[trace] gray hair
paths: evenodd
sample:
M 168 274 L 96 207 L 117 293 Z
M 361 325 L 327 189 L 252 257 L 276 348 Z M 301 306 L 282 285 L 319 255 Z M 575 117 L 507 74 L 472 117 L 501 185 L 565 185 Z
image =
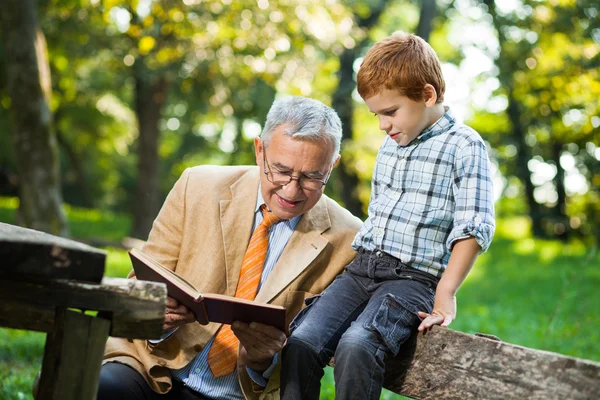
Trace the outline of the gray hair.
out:
M 294 96 L 275 101 L 269 110 L 261 137 L 266 146 L 269 144 L 273 131 L 278 127 L 284 124 L 288 126 L 284 130 L 285 134 L 291 137 L 303 140 L 323 140 L 333 145 L 334 152 L 332 162 L 337 158 L 340 152 L 342 133 L 342 126 L 340 118 L 334 110 L 317 100 L 298 96 Z

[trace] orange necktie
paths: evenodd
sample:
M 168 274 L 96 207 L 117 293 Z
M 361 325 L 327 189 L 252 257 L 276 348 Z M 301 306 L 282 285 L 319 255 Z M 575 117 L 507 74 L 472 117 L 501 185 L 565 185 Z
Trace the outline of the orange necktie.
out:
M 249 300 L 253 300 L 256 296 L 263 269 L 268 247 L 268 231 L 270 226 L 279 221 L 279 218 L 274 214 L 266 209 L 266 205 L 263 204 L 260 209 L 263 214 L 263 221 L 254 231 L 251 238 L 242 263 L 239 282 L 236 291 L 235 297 Z M 236 364 L 239 341 L 231 329 L 231 325 L 222 325 L 214 340 L 208 355 L 208 364 L 214 376 L 219 377 L 232 373 Z

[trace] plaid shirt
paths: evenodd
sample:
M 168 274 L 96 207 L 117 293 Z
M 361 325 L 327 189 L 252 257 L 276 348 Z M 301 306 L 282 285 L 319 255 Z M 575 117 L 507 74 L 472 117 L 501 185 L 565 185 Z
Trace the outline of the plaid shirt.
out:
M 440 277 L 447 266 L 453 243 L 459 239 L 474 236 L 484 252 L 489 247 L 495 228 L 492 182 L 489 161 L 484 142 L 478 133 L 466 125 L 457 123 L 447 107 L 446 113 L 437 121 L 406 146 L 400 146 L 387 136 L 378 153 L 373 174 L 371 199 L 368 209 L 368 217 L 357 234 L 353 243 L 354 249 L 380 250 L 393 256 L 412 267 Z

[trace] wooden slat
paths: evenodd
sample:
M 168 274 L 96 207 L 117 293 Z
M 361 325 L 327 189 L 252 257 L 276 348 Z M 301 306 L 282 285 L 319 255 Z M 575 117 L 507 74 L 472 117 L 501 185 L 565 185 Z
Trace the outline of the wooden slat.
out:
M 24 329 L 51 332 L 55 328 L 54 314 L 56 307 L 66 307 L 89 310 L 102 311 L 104 316 L 112 321 L 110 335 L 118 337 L 127 337 L 144 339 L 161 337 L 166 301 L 166 286 L 161 283 L 115 278 L 104 278 L 101 285 L 59 280 L 45 283 L 31 283 L 0 280 L 0 326 L 18 329 Z
M 56 311 L 56 329 L 47 336 L 45 351 L 38 391 L 36 400 L 94 400 L 96 396 L 102 357 L 109 331 L 110 321 L 61 308 Z
M 49 279 L 70 279 L 97 283 L 101 281 L 104 273 L 106 252 L 81 243 L 41 232 L 4 223 L 0 223 L 0 274 L 0 279 L 44 280 Z
M 600 392 L 600 363 L 565 356 L 555 353 L 537 350 L 459 332 L 435 326 L 429 333 L 416 335 L 409 342 L 404 344 L 399 357 L 389 361 L 386 365 L 385 387 L 394 392 L 416 399 L 535 399 L 543 400 L 560 399 L 597 399 Z

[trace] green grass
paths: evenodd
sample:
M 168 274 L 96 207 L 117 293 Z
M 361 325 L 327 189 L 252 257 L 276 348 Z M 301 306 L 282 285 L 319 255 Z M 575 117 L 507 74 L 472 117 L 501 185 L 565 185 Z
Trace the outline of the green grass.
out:
M 600 305 L 600 296 L 595 292 L 600 285 L 600 254 L 593 248 L 587 248 L 576 242 L 565 244 L 560 242 L 531 239 L 527 234 L 529 227 L 525 218 L 515 218 L 500 221 L 494 241 L 489 251 L 481 256 L 458 294 L 458 316 L 450 328 L 469 333 L 479 332 L 493 334 L 506 342 L 600 362 L 600 314 L 596 311 Z M 45 335 L 39 333 L 0 329 L 0 399 L 31 399 L 30 389 L 34 376 L 40 368 Z M 93 210 L 67 209 L 68 215 L 74 237 L 80 239 L 99 238 L 118 240 L 128 232 L 130 222 L 128 218 L 115 214 L 106 214 Z M 106 249 L 108 253 L 106 275 L 123 277 L 130 271 L 130 263 L 124 250 Z M 0 198 L 0 222 L 13 222 L 15 200 Z M 327 367 L 320 398 L 334 399 L 332 369 Z M 385 390 L 381 398 L 387 400 L 404 398 Z
M 75 207 L 69 205 L 65 205 L 70 231 L 73 238 L 83 241 L 94 239 L 101 239 L 105 241 L 119 241 L 130 233 L 131 219 L 128 215 L 90 209 Z M 18 206 L 19 202 L 18 198 L 10 197 L 0 197 L 0 222 L 15 224 L 15 210 Z

